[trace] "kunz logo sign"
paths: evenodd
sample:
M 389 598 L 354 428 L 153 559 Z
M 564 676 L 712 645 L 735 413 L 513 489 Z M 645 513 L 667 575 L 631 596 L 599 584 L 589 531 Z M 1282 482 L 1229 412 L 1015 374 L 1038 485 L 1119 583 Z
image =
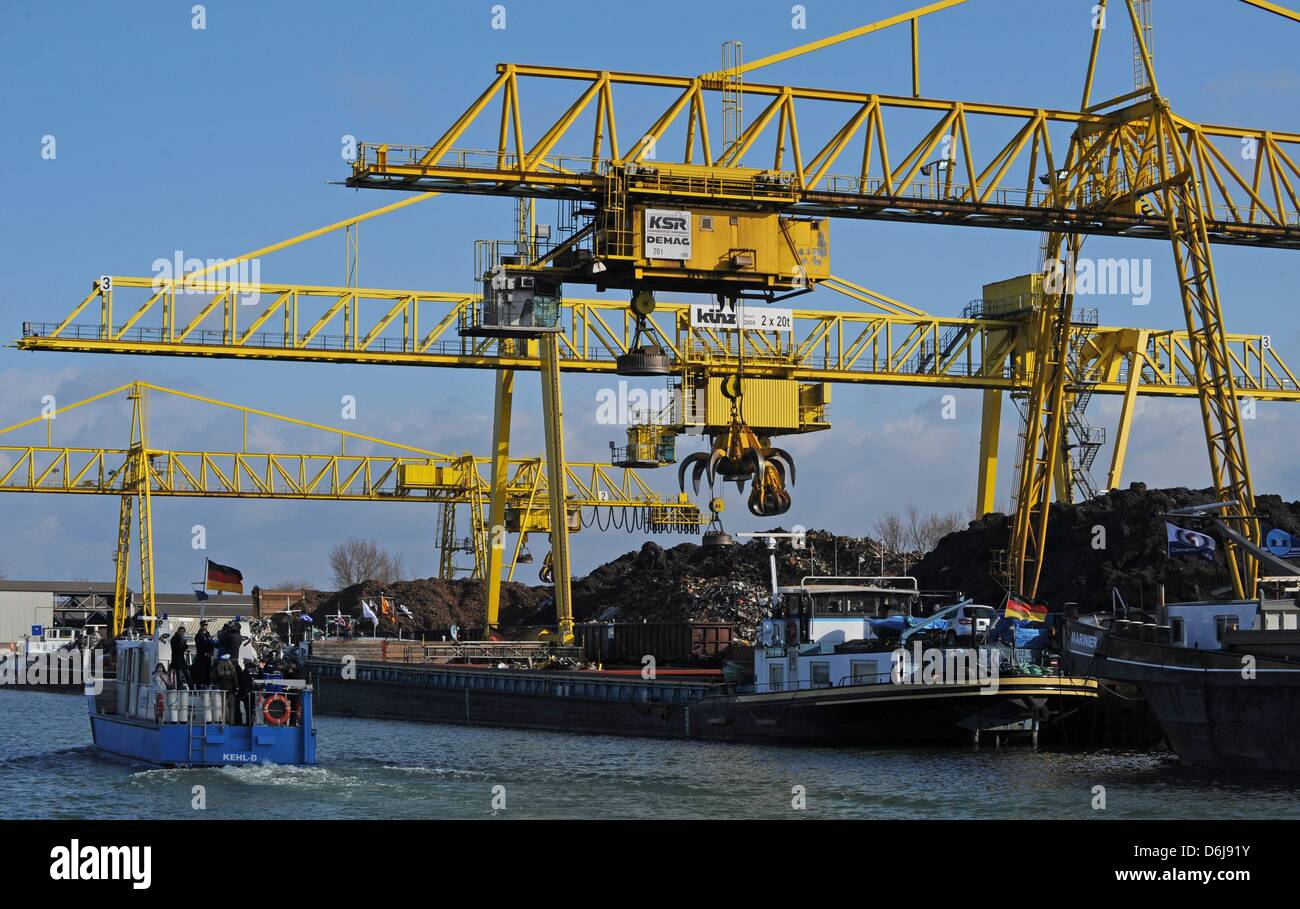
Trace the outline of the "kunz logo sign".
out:
M 644 257 L 648 259 L 671 259 L 684 261 L 691 258 L 692 234 L 691 212 L 687 211 L 661 210 L 646 209 L 645 213 L 644 232 Z
M 735 308 L 725 308 L 708 305 L 695 304 L 692 308 L 692 327 L 712 327 L 733 329 L 737 327 L 738 317 Z

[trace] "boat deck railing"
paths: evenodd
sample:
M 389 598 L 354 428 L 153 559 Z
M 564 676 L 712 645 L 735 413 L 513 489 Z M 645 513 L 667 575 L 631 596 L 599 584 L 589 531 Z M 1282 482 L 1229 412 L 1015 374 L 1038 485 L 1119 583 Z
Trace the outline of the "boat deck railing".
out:
M 234 702 L 235 694 L 213 688 L 159 690 L 151 685 L 107 686 L 95 699 L 96 714 L 108 716 L 115 715 L 159 725 L 180 724 L 193 726 L 211 724 L 267 726 L 301 726 L 303 699 L 309 689 L 303 684 L 277 680 L 265 683 L 258 679 L 254 688 L 239 705 Z

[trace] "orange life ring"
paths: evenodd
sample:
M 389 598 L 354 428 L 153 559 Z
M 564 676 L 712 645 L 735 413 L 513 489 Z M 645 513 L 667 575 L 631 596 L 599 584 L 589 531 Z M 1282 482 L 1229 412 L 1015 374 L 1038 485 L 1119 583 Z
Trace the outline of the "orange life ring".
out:
M 263 703 L 263 717 L 267 725 L 276 726 L 283 726 L 288 725 L 292 713 L 292 709 L 288 699 L 285 695 L 277 693 L 266 698 Z

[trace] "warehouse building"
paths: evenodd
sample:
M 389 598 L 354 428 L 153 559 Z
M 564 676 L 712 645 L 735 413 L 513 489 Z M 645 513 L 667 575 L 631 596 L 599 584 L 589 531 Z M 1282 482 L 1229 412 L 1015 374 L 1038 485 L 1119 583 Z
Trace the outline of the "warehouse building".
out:
M 8 649 L 26 637 L 41 634 L 37 630 L 53 625 L 83 629 L 95 628 L 101 635 L 108 633 L 113 612 L 114 586 L 113 582 L 69 581 L 65 580 L 33 581 L 0 580 L 0 649 Z M 262 591 L 255 587 L 250 595 L 212 594 L 205 600 L 199 600 L 193 592 L 155 594 L 155 610 L 159 617 L 167 616 L 188 623 L 193 633 L 202 617 L 218 625 L 238 616 L 246 619 L 268 616 L 288 610 L 298 611 L 305 595 L 304 590 Z
M 114 589 L 112 582 L 68 581 L 30 581 L 0 580 L 0 648 L 11 648 L 19 641 L 53 624 L 79 628 L 96 627 L 102 632 L 111 619 Z

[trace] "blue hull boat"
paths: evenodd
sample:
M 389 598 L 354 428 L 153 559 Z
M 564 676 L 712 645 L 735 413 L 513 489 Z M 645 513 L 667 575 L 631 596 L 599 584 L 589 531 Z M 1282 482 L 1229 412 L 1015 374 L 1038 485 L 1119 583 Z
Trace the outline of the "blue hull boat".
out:
M 85 680 L 93 744 L 103 754 L 164 767 L 201 767 L 268 764 L 309 765 L 316 764 L 316 742 L 311 688 L 305 681 L 288 679 L 254 680 L 254 691 L 237 702 L 234 694 L 214 689 L 169 689 L 161 686 L 151 671 L 156 665 L 169 665 L 170 623 L 164 618 L 152 638 L 117 641 L 117 679 L 105 681 Z

